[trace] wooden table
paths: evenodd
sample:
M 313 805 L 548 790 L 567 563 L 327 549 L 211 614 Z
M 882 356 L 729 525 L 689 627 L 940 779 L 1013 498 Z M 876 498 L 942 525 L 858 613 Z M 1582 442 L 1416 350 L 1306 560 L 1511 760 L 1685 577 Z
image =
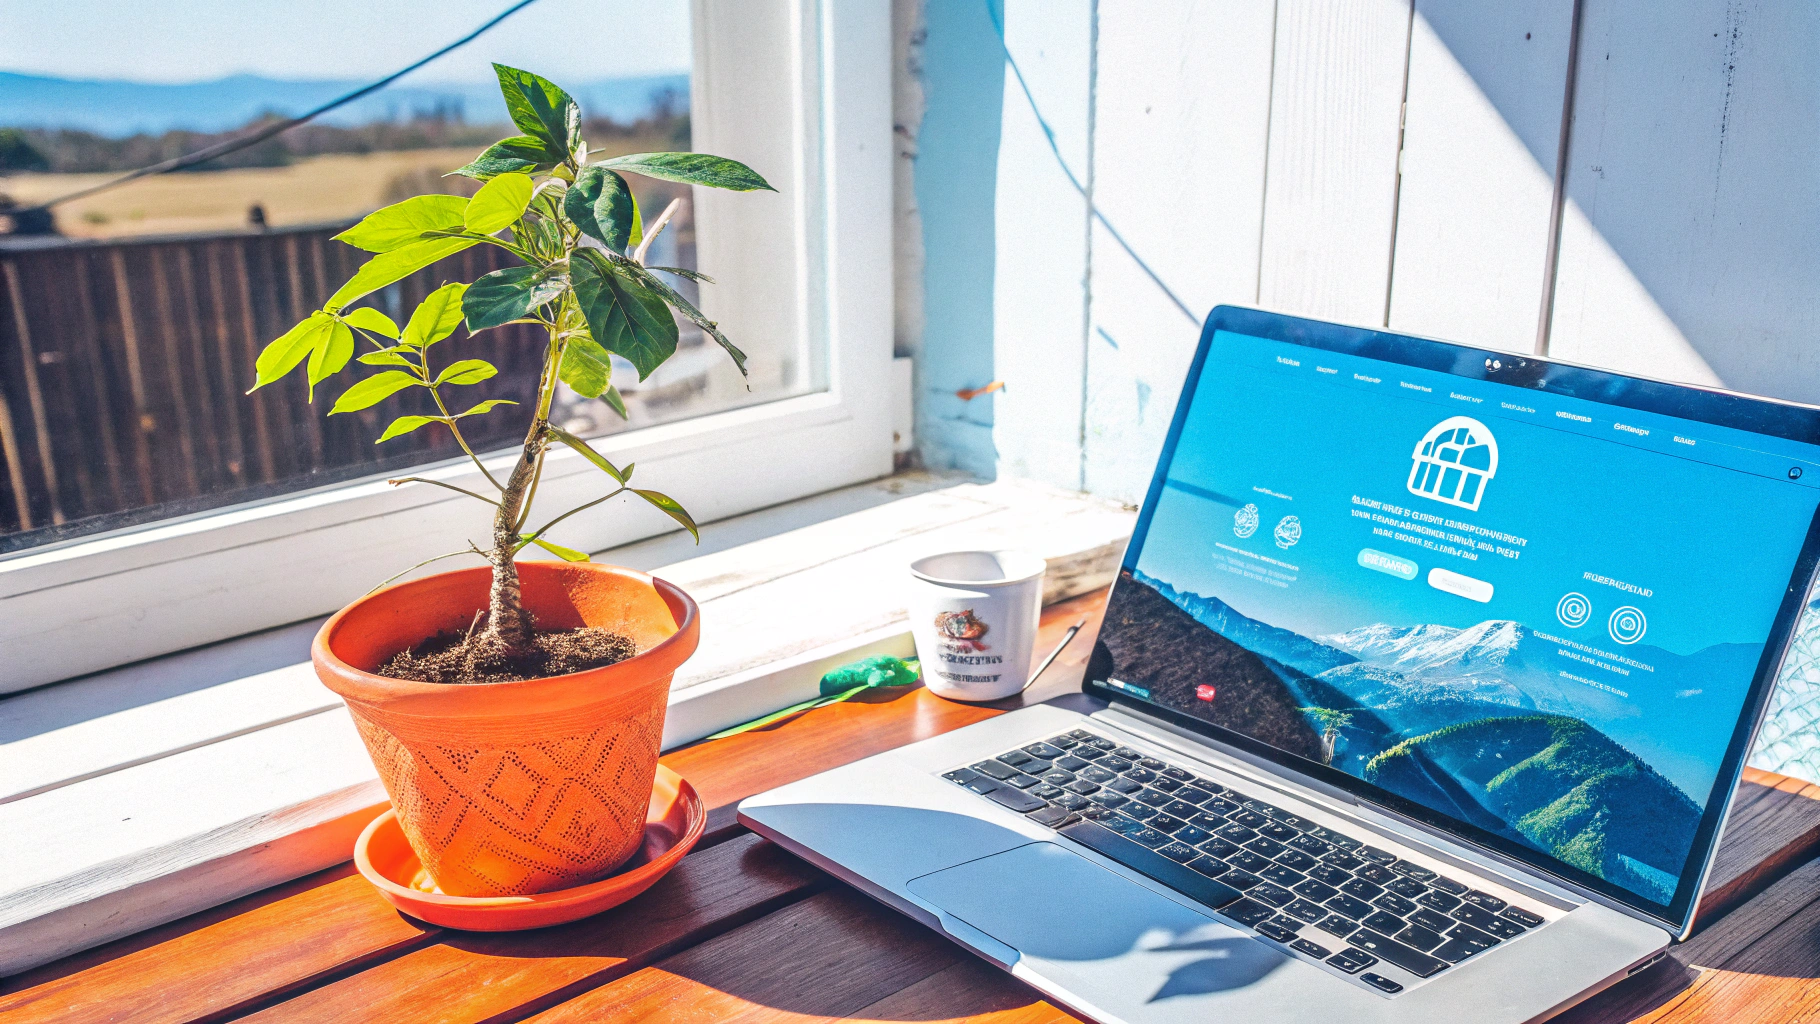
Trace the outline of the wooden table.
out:
M 401 916 L 346 864 L 8 979 L 0 996 L 0 1021 L 399 1021 L 820 1021 L 849 1018 L 896 1021 L 1042 1022 L 1075 1020 L 1027 988 L 929 930 L 868 900 L 737 825 L 734 808 L 740 798 L 864 756 L 976 722 L 1015 706 L 1077 688 L 1104 597 L 1096 594 L 1047 609 L 1038 650 L 1049 650 L 1067 626 L 1085 616 L 1090 623 L 1040 684 L 1023 698 L 988 707 L 948 703 L 920 688 L 896 690 L 814 711 L 784 725 L 675 751 L 663 760 L 694 782 L 712 808 L 708 835 L 677 869 L 635 902 L 589 920 L 537 932 L 489 935 L 442 930 Z M 1753 770 L 1740 789 L 1697 935 L 1664 962 L 1557 1019 L 1576 1022 L 1723 1020 L 1729 1024 L 1820 1018 L 1820 861 L 1820 786 Z

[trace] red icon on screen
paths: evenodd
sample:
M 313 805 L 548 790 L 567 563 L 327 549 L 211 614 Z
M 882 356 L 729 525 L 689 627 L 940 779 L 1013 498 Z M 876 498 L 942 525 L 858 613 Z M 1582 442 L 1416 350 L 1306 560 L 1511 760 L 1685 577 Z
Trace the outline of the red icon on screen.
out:
M 1209 684 L 1201 684 L 1196 687 L 1195 694 L 1198 699 L 1205 702 L 1210 702 L 1214 700 L 1216 695 L 1216 687 Z

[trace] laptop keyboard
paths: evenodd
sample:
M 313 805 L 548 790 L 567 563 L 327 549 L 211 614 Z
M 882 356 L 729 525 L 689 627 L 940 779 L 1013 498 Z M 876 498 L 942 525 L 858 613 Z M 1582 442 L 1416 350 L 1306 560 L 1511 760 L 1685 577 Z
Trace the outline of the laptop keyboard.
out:
M 1260 800 L 1079 728 L 949 772 L 943 777 L 1210 907 L 1268 939 L 1319 960 L 1386 993 L 1401 992 L 1402 984 L 1369 970 L 1383 961 L 1421 979 L 1430 977 L 1545 923 L 1542 915 Z

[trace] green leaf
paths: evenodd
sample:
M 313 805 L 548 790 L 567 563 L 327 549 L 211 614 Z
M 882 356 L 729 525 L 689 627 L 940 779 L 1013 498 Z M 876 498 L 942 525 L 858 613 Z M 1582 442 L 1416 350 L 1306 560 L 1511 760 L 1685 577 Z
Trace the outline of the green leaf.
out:
M 318 345 L 326 343 L 326 336 L 335 323 L 328 313 L 317 311 L 265 347 L 256 361 L 256 381 L 248 393 L 282 378 L 313 352 Z
M 535 185 L 530 176 L 515 171 L 494 176 L 468 202 L 464 212 L 464 224 L 467 231 L 482 235 L 491 235 L 515 223 L 523 214 L 529 204 Z
M 423 384 L 415 375 L 401 371 L 394 370 L 380 373 L 357 383 L 344 392 L 331 409 L 329 415 L 358 411 L 370 407 L 404 389 Z
M 428 295 L 413 312 L 400 339 L 400 346 L 423 349 L 447 337 L 462 323 L 464 294 L 469 285 L 457 282 L 443 285 Z
M 497 368 L 484 360 L 476 359 L 464 359 L 450 365 L 435 380 L 436 386 L 449 385 L 472 385 L 491 378 L 497 374 Z
M 632 493 L 637 494 L 681 524 L 699 544 L 700 537 L 698 528 L 687 512 L 673 499 L 654 490 L 632 489 Z
M 502 325 L 523 317 L 561 295 L 568 284 L 568 277 L 560 266 L 541 267 L 525 265 L 502 269 L 484 275 L 467 288 L 461 303 L 469 331 L 474 332 Z
M 362 354 L 356 357 L 358 361 L 364 364 L 377 366 L 384 365 L 412 367 L 416 365 L 402 355 L 397 347 L 392 347 Z
M 569 94 L 549 81 L 535 74 L 495 63 L 494 67 L 508 111 L 514 123 L 527 135 L 541 140 L 549 150 L 567 156 L 575 151 L 580 143 L 580 110 Z
M 591 338 L 585 335 L 575 335 L 568 339 L 562 364 L 559 368 L 559 379 L 585 398 L 600 398 L 603 392 L 611 390 L 610 379 L 612 370 L 609 353 Z
M 594 340 L 609 351 L 618 353 L 632 362 L 642 381 L 674 352 L 678 339 L 678 328 L 663 298 L 639 282 L 616 273 L 601 251 L 581 250 L 582 260 L 572 264 L 571 274 L 577 299 Z
M 626 481 L 626 474 L 597 452 L 581 438 L 560 428 L 548 427 L 548 431 L 552 437 L 576 451 L 589 461 L 615 479 L 622 486 Z
M 746 374 L 746 355 L 721 332 L 717 322 L 711 320 L 684 297 L 635 261 L 608 254 L 604 256 L 622 276 L 634 278 L 712 337 L 732 358 L 742 375 Z
M 413 415 L 400 417 L 393 421 L 375 442 L 377 444 L 416 430 L 431 423 L 446 422 L 443 417 Z
M 677 267 L 648 267 L 649 270 L 671 274 L 702 283 L 715 283 L 711 277 L 693 270 Z
M 463 216 L 468 200 L 460 196 L 438 195 L 424 195 L 376 210 L 352 227 L 333 237 L 368 252 L 385 253 L 422 240 L 423 232 L 433 230 L 460 231 L 463 223 Z
M 352 327 L 360 329 L 396 340 L 400 335 L 399 328 L 391 318 L 379 310 L 371 307 L 363 307 L 350 311 L 341 317 L 342 321 Z
M 776 191 L 759 174 L 740 162 L 708 154 L 688 152 L 664 152 L 625 155 L 601 161 L 595 165 L 671 181 L 737 191 L 767 190 Z
M 456 415 L 455 419 L 484 414 L 501 405 L 516 405 L 520 403 L 512 400 L 485 400 Z
M 307 370 L 309 385 L 308 400 L 313 403 L 313 389 L 316 384 L 344 368 L 352 357 L 354 350 L 354 338 L 352 330 L 343 322 L 333 321 L 327 333 L 326 340 L 311 352 Z
M 622 253 L 630 243 L 636 211 L 632 194 L 622 176 L 595 165 L 583 169 L 564 196 L 563 208 L 569 219 L 586 234 Z
M 623 420 L 629 419 L 629 413 L 623 398 L 616 387 L 609 385 L 605 393 L 600 396 Z
M 550 150 L 541 139 L 529 136 L 518 136 L 502 140 L 489 147 L 468 164 L 451 173 L 484 181 L 505 173 L 521 173 L 532 174 L 545 173 L 563 161 L 562 154 Z
M 584 552 L 558 545 L 540 538 L 534 540 L 528 535 L 521 535 L 521 542 L 528 541 L 568 562 L 586 562 L 590 560 L 589 555 Z
M 477 244 L 481 239 L 472 237 L 425 239 L 376 256 L 363 265 L 350 280 L 334 293 L 323 308 L 332 314 L 370 293 L 393 283 L 448 256 Z

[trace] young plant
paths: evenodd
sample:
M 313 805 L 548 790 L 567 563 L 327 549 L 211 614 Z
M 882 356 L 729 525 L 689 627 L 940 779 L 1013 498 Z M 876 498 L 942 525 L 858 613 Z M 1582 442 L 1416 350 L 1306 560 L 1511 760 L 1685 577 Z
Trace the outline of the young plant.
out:
M 354 361 L 357 337 L 372 345 L 357 362 L 382 369 L 342 392 L 328 415 L 359 411 L 397 393 L 422 388 L 435 412 L 396 418 L 376 444 L 434 424 L 447 428 L 495 493 L 482 493 L 414 476 L 390 483 L 420 482 L 459 491 L 494 507 L 490 543 L 422 562 L 473 552 L 490 562 L 492 578 L 484 630 L 469 640 L 507 657 L 527 651 L 533 624 L 521 601 L 515 556 L 532 543 L 569 561 L 588 557 L 547 540 L 547 531 L 568 517 L 621 494 L 632 494 L 670 515 L 699 540 L 698 528 L 679 503 L 658 491 L 630 486 L 634 466 L 617 467 L 580 438 L 548 422 L 558 381 L 626 416 L 625 404 L 613 383 L 609 352 L 627 359 L 643 381 L 676 350 L 679 313 L 723 346 L 743 375 L 745 356 L 700 310 L 662 280 L 660 272 L 706 282 L 704 276 L 682 269 L 645 266 L 650 241 L 669 223 L 676 201 L 647 227 L 622 171 L 686 184 L 741 191 L 772 188 L 760 175 L 736 161 L 696 152 L 644 153 L 590 162 L 578 106 L 566 92 L 535 74 L 495 64 L 509 115 L 523 134 L 497 142 L 456 173 L 485 182 L 472 198 L 427 194 L 380 209 L 335 237 L 374 255 L 317 311 L 266 347 L 256 362 L 256 391 L 305 364 L 309 391 Z M 449 391 L 482 383 L 499 371 L 484 359 L 465 359 L 437 368 L 430 350 L 463 323 L 472 334 L 507 324 L 537 324 L 548 335 L 535 404 L 516 463 L 502 481 L 486 468 L 462 435 L 461 422 L 518 403 L 485 399 L 454 413 Z M 523 262 L 468 283 L 447 283 L 424 299 L 402 328 L 376 308 L 349 308 L 352 303 L 454 253 L 479 244 L 499 246 Z M 602 496 L 530 528 L 532 504 L 550 445 L 569 446 L 609 478 L 613 486 Z

